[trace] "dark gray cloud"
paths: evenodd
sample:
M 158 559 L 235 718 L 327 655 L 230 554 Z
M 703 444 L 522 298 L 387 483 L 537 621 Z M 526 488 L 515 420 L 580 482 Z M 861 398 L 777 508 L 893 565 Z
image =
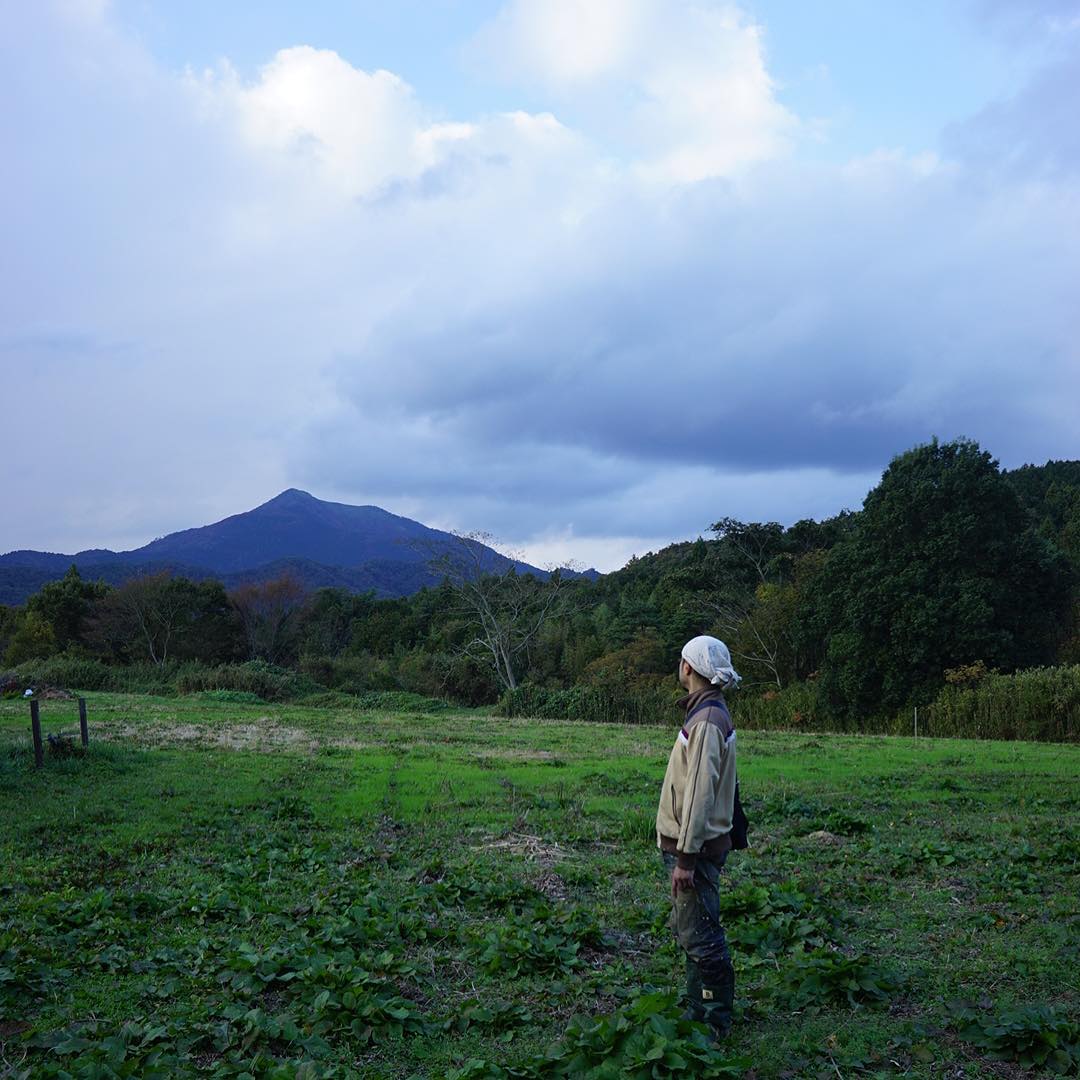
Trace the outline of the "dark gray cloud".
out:
M 595 499 L 597 483 L 626 488 L 645 470 L 700 467 L 729 472 L 826 468 L 842 473 L 871 473 L 898 451 L 934 435 L 973 435 L 1010 460 L 1070 452 L 1072 426 L 1046 414 L 1043 390 L 1078 391 L 1074 313 L 1060 287 L 1079 267 L 1058 229 L 1072 199 L 1069 190 L 1050 193 L 1009 220 L 1002 218 L 1016 192 L 1001 189 L 972 196 L 969 166 L 913 163 L 885 158 L 842 172 L 765 177 L 757 198 L 714 186 L 711 202 L 699 191 L 648 216 L 606 211 L 583 225 L 575 249 L 606 252 L 609 258 L 585 271 L 573 261 L 547 285 L 474 314 L 416 297 L 419 310 L 438 310 L 439 318 L 419 327 L 412 314 L 379 324 L 363 353 L 340 359 L 334 368 L 339 387 L 359 418 L 373 408 L 408 421 L 428 417 L 442 444 L 464 450 L 470 467 L 438 471 L 437 487 L 450 496 L 503 485 L 496 479 L 509 459 L 516 474 L 518 448 L 543 471 L 545 447 L 553 467 L 529 486 L 540 495 L 527 512 L 543 515 L 546 501 L 575 501 L 576 478 L 588 477 L 587 499 Z M 423 454 L 417 476 L 405 462 L 377 464 L 407 487 L 427 485 Z M 555 464 L 570 449 L 596 466 L 584 471 Z M 357 484 L 378 482 L 361 464 Z

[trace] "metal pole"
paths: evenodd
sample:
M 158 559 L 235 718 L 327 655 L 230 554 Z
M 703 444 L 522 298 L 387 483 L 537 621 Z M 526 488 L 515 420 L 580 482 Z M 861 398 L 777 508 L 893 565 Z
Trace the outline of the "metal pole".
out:
M 43 750 L 39 711 L 39 703 L 36 701 L 31 701 L 30 707 L 31 711 L 31 721 L 35 759 L 35 766 L 40 769 L 43 765 Z
M 918 736 L 918 709 L 917 705 L 914 709 L 914 734 L 917 739 Z
M 86 748 L 88 745 L 88 730 L 86 700 L 81 697 L 78 700 L 79 716 L 82 747 Z

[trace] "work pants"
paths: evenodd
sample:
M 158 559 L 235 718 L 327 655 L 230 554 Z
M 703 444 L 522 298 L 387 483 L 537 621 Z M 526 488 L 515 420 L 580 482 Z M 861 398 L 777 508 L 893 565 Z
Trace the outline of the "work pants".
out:
M 719 918 L 719 880 L 726 853 L 717 862 L 700 856 L 695 865 L 693 888 L 680 890 L 673 902 L 671 924 L 677 939 L 686 956 L 686 989 L 687 1001 L 686 1018 L 708 1024 L 720 1038 L 727 1034 L 732 1021 L 735 979 L 725 934 Z M 663 861 L 669 875 L 676 864 L 676 855 L 663 851 Z

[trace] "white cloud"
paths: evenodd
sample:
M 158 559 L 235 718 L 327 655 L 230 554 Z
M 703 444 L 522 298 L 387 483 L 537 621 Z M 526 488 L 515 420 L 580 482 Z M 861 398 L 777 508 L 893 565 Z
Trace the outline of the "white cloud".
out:
M 732 4 L 705 4 L 691 0 L 512 0 L 478 36 L 474 47 L 508 79 L 534 81 L 563 97 L 573 94 L 592 102 L 593 134 L 603 143 L 626 148 L 646 178 L 681 183 L 735 174 L 750 165 L 783 154 L 796 128 L 795 117 L 778 102 L 765 63 L 761 29 Z
M 505 75 L 537 81 L 564 90 L 620 73 L 625 66 L 633 64 L 655 14 L 649 0 L 532 0 L 511 0 L 478 35 L 475 43 Z
M 278 167 L 289 166 L 309 180 L 317 177 L 349 198 L 370 193 L 393 177 L 415 177 L 438 159 L 441 142 L 468 137 L 469 128 L 429 125 L 410 87 L 398 76 L 383 69 L 370 73 L 355 68 L 333 51 L 300 46 L 279 51 L 253 84 L 245 85 L 228 65 L 193 80 L 193 88 L 201 91 L 203 107 L 235 123 L 239 135 L 254 153 L 271 155 Z

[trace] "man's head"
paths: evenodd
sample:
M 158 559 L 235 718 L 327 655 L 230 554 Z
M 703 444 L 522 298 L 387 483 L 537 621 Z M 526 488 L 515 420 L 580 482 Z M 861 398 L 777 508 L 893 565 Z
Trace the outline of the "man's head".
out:
M 678 674 L 680 684 L 691 693 L 711 685 L 726 689 L 734 689 L 742 679 L 732 667 L 729 650 L 723 642 L 713 636 L 701 635 L 690 640 L 682 649 Z
M 710 685 L 686 660 L 680 657 L 677 674 L 680 685 L 689 692 L 693 693 Z

